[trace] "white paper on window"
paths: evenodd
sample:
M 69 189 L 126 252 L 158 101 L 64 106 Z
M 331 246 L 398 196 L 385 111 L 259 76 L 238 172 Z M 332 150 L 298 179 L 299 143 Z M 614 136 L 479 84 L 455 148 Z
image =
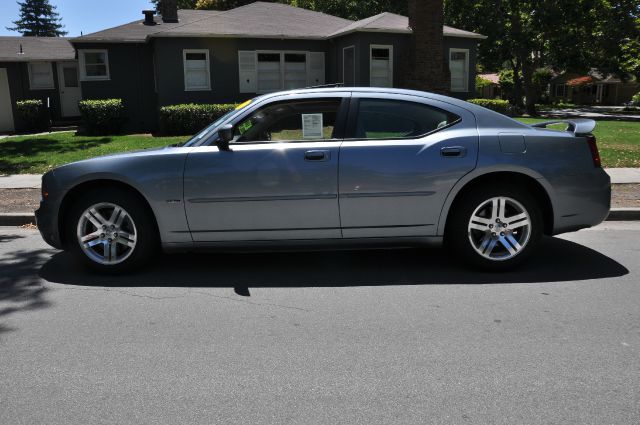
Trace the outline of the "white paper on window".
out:
M 323 114 L 320 113 L 316 114 L 301 114 L 302 118 L 303 136 L 304 139 L 319 139 L 323 137 Z

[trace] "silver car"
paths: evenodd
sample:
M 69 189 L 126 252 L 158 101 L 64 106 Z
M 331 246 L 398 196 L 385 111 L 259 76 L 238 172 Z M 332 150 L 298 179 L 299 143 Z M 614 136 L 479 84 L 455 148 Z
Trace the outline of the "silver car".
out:
M 43 199 L 36 215 L 41 235 L 50 245 L 73 252 L 92 268 L 104 272 L 122 272 L 145 263 L 160 247 L 165 251 L 188 251 L 198 249 L 249 249 L 287 248 L 411 246 L 421 242 L 444 242 L 461 261 L 497 271 L 518 265 L 534 251 L 543 234 L 554 235 L 596 225 L 604 220 L 610 209 L 610 179 L 602 169 L 593 131 L 595 123 L 589 120 L 566 120 L 564 132 L 545 128 L 549 123 L 531 126 L 467 102 L 435 94 L 397 89 L 359 88 L 326 88 L 288 91 L 259 96 L 227 114 L 182 145 L 100 157 L 62 166 L 42 176 Z

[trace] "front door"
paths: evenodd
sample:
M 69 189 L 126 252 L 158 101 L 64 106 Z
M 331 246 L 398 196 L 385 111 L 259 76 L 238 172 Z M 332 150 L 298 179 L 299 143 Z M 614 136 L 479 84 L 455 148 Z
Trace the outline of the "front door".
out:
M 334 98 L 288 100 L 283 102 L 275 102 L 248 112 L 235 123 L 236 135 L 228 150 L 221 150 L 214 146 L 196 147 L 188 156 L 185 167 L 184 186 L 184 202 L 190 228 L 194 242 L 240 241 L 334 238 L 341 238 L 338 202 L 338 155 L 341 142 L 336 123 L 343 99 L 334 94 Z
M 14 130 L 14 125 L 12 109 L 12 103 L 10 94 L 8 76 L 6 68 L 0 68 L 0 132 L 9 132 Z
M 58 70 L 59 88 L 61 104 L 61 115 L 64 117 L 74 117 L 80 115 L 78 103 L 82 98 L 78 75 L 78 62 L 58 62 Z
M 354 92 L 347 136 L 340 149 L 339 186 L 341 223 L 344 238 L 418 236 L 434 236 L 437 232 L 437 225 L 444 201 L 455 183 L 475 167 L 478 148 L 478 136 L 474 116 L 465 110 L 446 103 L 412 96 L 396 95 L 387 95 L 383 98 L 367 98 L 365 93 L 358 96 Z

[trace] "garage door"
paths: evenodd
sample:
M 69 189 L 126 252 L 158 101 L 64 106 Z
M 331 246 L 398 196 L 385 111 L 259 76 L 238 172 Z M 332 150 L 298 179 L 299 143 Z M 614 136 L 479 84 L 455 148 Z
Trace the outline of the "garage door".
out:
M 6 68 L 0 68 L 0 132 L 14 131 L 14 126 L 12 110 L 12 104 L 9 89 L 8 77 Z

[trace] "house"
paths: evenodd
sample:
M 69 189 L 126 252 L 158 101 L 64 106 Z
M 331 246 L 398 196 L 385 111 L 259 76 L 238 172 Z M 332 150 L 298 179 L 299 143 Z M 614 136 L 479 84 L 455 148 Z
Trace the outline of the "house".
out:
M 399 67 L 411 30 L 406 16 L 384 13 L 356 22 L 317 12 L 278 3 L 257 2 L 226 11 L 177 10 L 175 1 L 165 0 L 164 16 L 155 16 L 153 11 L 143 11 L 144 19 L 68 40 L 75 47 L 82 99 L 122 98 L 126 108 L 128 130 L 151 130 L 157 127 L 158 107 L 182 103 L 226 103 L 242 101 L 260 94 L 281 90 L 341 82 L 346 86 L 370 86 L 393 87 L 401 84 Z M 451 95 L 462 98 L 474 97 L 475 89 L 476 44 L 486 36 L 443 26 L 444 46 L 451 72 Z
M 478 75 L 478 77 L 486 81 L 485 85 L 480 89 L 478 89 L 478 97 L 490 99 L 501 98 L 501 93 L 500 78 L 498 73 L 483 73 Z
M 589 72 L 582 74 L 566 72 L 558 75 L 551 80 L 550 85 L 550 100 L 555 103 L 564 102 L 569 102 L 577 104 L 622 105 L 631 101 L 632 96 L 640 90 L 640 87 L 634 79 L 629 76 L 623 80 L 610 74 L 604 74 L 593 67 Z
M 80 86 L 77 73 L 76 53 L 73 47 L 66 38 L 10 37 L 0 37 L 0 132 L 10 132 L 20 128 L 21 124 L 16 109 L 15 101 L 26 99 L 39 99 L 50 106 L 51 118 L 55 121 L 71 116 L 79 115 L 77 103 L 80 98 Z

